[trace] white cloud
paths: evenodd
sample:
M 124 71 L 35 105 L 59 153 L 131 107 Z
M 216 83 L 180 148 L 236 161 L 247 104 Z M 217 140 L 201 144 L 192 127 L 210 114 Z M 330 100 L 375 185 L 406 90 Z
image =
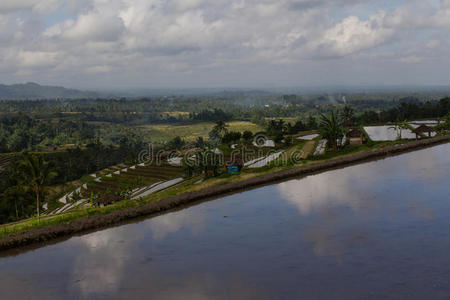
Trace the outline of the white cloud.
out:
M 62 9 L 60 0 L 21 0 L 16 1 L 1 1 L 0 9 L 0 55 L 7 53 L 14 56 L 11 61 L 17 61 L 16 69 L 32 71 L 43 66 L 52 67 L 55 72 L 77 76 L 87 73 L 90 77 L 100 73 L 128 74 L 130 82 L 135 78 L 142 78 L 142 73 L 164 74 L 205 74 L 206 70 L 219 75 L 237 68 L 251 68 L 262 65 L 268 70 L 276 66 L 284 67 L 292 65 L 307 66 L 312 61 L 325 67 L 330 60 L 357 59 L 383 59 L 383 47 L 395 46 L 409 50 L 413 47 L 422 53 L 408 53 L 409 57 L 398 57 L 397 63 L 420 63 L 419 58 L 424 55 L 433 56 L 433 52 L 443 55 L 441 50 L 445 42 L 435 36 L 445 36 L 450 27 L 450 2 L 446 0 L 438 8 L 426 1 L 412 0 L 396 8 L 380 6 L 375 12 L 369 5 L 379 1 L 355 0 L 245 0 L 212 0 L 84 0 L 76 4 L 67 2 L 64 7 L 73 16 L 48 28 L 43 25 L 45 13 L 57 8 Z M 425 33 L 434 29 L 433 38 L 429 39 Z M 355 11 L 365 11 L 365 15 L 357 15 Z M 353 6 L 359 9 L 352 11 Z
M 32 10 L 40 13 L 52 11 L 56 10 L 62 1 L 60 0 L 2 0 L 0 3 L 0 13 L 8 13 L 16 11 L 25 10 Z
M 35 68 L 40 67 L 51 66 L 57 63 L 58 59 L 58 53 L 54 52 L 34 51 L 20 51 L 17 55 L 19 65 L 24 67 Z
M 98 12 L 93 12 L 78 17 L 77 21 L 69 24 L 65 23 L 69 28 L 63 28 L 61 33 L 63 37 L 80 41 L 86 40 L 95 41 L 116 41 L 124 29 L 123 21 L 118 16 L 110 14 L 105 14 Z
M 385 15 L 383 12 L 365 21 L 361 21 L 358 17 L 354 16 L 348 17 L 333 27 L 325 31 L 324 35 L 318 38 L 317 49 L 318 50 L 325 54 L 340 56 L 348 55 L 359 51 L 377 46 L 392 38 L 395 32 L 394 30 L 383 26 L 383 22 Z

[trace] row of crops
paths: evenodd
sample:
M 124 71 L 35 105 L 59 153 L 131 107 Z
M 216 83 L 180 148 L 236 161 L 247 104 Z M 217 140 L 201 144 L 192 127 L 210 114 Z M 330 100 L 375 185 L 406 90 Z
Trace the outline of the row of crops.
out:
M 6 169 L 9 164 L 10 164 L 13 159 L 13 156 L 9 155 L 1 155 L 0 158 L 0 171 Z
M 182 177 L 184 174 L 183 168 L 167 165 L 155 166 L 157 165 L 150 165 L 146 166 L 135 166 L 130 168 L 126 168 L 95 179 L 87 184 L 87 189 L 83 189 L 82 192 L 83 197 L 90 197 L 91 194 L 118 193 L 125 192 L 148 186 L 160 182 L 168 181 L 177 178 Z

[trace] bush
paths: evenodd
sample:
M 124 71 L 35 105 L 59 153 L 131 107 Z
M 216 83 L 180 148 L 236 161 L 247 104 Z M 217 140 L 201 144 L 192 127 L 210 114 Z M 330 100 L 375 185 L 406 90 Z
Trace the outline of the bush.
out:
M 224 143 L 228 143 L 237 142 L 241 139 L 241 135 L 242 136 L 240 132 L 234 132 L 230 131 L 232 132 L 228 132 L 223 136 L 222 141 Z
M 248 142 L 249 141 L 251 141 L 253 137 L 253 133 L 250 131 L 244 131 L 243 135 L 242 136 L 244 140 Z

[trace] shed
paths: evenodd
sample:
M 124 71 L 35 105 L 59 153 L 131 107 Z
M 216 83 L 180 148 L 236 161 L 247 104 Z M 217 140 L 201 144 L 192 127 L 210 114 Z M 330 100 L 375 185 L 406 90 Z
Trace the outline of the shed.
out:
M 433 132 L 435 132 L 437 131 L 433 128 L 424 124 L 421 125 L 412 131 L 412 132 L 416 134 L 416 138 L 419 139 L 419 137 L 423 134 L 428 134 L 428 137 L 431 137 Z
M 360 128 L 353 128 L 351 129 L 350 129 L 347 135 L 348 138 L 350 142 L 350 144 L 355 145 L 361 145 L 363 144 L 365 139 L 365 135 L 364 134 Z
M 226 165 L 227 173 L 231 174 L 235 173 L 239 173 L 242 169 L 244 165 L 244 163 L 241 157 L 234 157 L 231 161 L 227 162 Z

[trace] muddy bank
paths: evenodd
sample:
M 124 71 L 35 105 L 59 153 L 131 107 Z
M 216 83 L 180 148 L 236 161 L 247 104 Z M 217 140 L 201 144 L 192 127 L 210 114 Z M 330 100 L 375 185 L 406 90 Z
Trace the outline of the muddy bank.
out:
M 166 211 L 201 200 L 240 191 L 290 178 L 312 174 L 356 163 L 406 152 L 438 144 L 450 142 L 450 135 L 446 136 L 412 142 L 405 145 L 384 148 L 340 158 L 283 171 L 268 174 L 242 181 L 230 183 L 215 187 L 208 188 L 200 191 L 187 193 L 162 200 L 158 202 L 139 207 L 131 208 L 99 216 L 75 220 L 68 224 L 51 226 L 44 228 L 34 230 L 18 235 L 0 239 L 0 250 L 4 250 L 47 241 L 63 237 L 90 230 L 108 227 L 135 218 L 159 214 Z

